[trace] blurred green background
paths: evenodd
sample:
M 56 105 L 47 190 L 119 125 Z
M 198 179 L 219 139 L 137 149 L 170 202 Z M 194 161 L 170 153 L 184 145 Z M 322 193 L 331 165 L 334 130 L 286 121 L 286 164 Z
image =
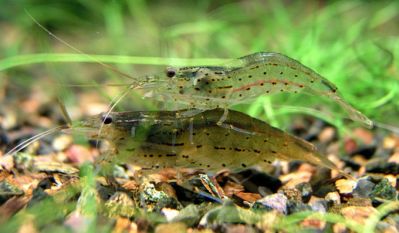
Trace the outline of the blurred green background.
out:
M 399 103 L 398 99 L 399 87 L 398 63 L 399 47 L 399 1 L 211 1 L 90 1 L 2 0 L 0 11 L 0 61 L 2 93 L 1 101 L 4 106 L 14 94 L 26 95 L 26 90 L 36 86 L 37 92 L 41 91 L 44 99 L 56 95 L 61 96 L 74 116 L 80 117 L 74 110 L 80 103 L 90 104 L 92 100 L 106 104 L 125 89 L 110 87 L 104 83 L 128 83 L 129 80 L 113 73 L 50 36 L 31 19 L 28 14 L 60 38 L 87 54 L 117 55 L 112 60 L 120 70 L 135 77 L 163 71 L 168 62 L 160 61 L 159 58 L 173 58 L 204 59 L 211 64 L 214 58 L 231 59 L 261 51 L 279 52 L 298 60 L 319 73 L 337 85 L 345 99 L 372 119 L 398 126 Z M 306 113 L 323 117 L 342 128 L 348 125 L 340 116 L 345 116 L 341 108 L 325 99 L 306 95 L 279 94 L 260 98 L 254 103 L 234 108 L 267 120 L 277 126 L 286 127 L 294 115 Z M 20 56 L 34 53 L 33 60 L 39 59 L 39 54 L 55 53 L 54 57 L 45 55 L 46 61 L 54 61 L 64 53 L 74 53 L 78 55 L 71 60 L 78 62 L 25 64 L 31 62 Z M 150 108 L 148 101 L 143 102 L 139 96 L 132 93 L 117 109 L 126 110 Z M 95 87 L 70 87 L 71 84 L 102 84 Z M 132 56 L 134 60 L 125 65 L 122 56 Z M 93 99 L 83 101 L 80 92 L 86 96 L 100 96 Z M 79 62 L 82 58 L 92 63 Z M 322 110 L 314 113 L 312 109 Z M 190 64 L 196 64 L 194 59 Z

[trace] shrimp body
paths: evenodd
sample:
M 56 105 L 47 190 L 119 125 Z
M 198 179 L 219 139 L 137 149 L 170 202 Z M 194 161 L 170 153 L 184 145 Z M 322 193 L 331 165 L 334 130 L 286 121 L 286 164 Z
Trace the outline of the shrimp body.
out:
M 290 93 L 297 93 L 301 92 L 318 96 L 324 96 L 336 102 L 347 111 L 351 119 L 361 122 L 370 127 L 372 126 L 372 121 L 343 100 L 337 90 L 336 86 L 309 68 L 295 60 L 279 53 L 272 53 L 260 52 L 239 58 L 224 66 L 214 67 L 190 67 L 168 68 L 165 75 L 155 76 L 152 79 L 160 85 L 147 85 L 151 90 L 153 95 L 165 97 L 172 100 L 180 106 L 204 110 L 216 108 L 227 108 L 232 105 L 244 102 L 248 102 L 262 95 L 281 93 L 285 92 Z M 143 88 L 146 88 L 145 83 Z
M 151 170 L 170 167 L 175 168 L 194 168 L 209 171 L 215 171 L 225 168 L 232 170 L 241 170 L 256 165 L 267 169 L 275 159 L 289 160 L 301 160 L 332 169 L 337 169 L 334 164 L 317 152 L 314 146 L 303 140 L 271 126 L 264 122 L 235 111 L 230 112 L 224 123 L 236 126 L 247 131 L 254 132 L 250 134 L 244 134 L 231 129 L 221 128 L 217 124 L 223 109 L 216 109 L 203 112 L 191 117 L 180 117 L 184 110 L 176 112 L 171 111 L 157 112 L 112 112 L 108 115 L 109 119 L 105 121 L 100 139 L 111 141 L 115 148 L 115 154 L 109 154 L 107 160 L 115 162 L 126 162 L 136 164 L 144 169 Z M 93 133 L 89 137 L 98 139 L 97 128 L 104 120 L 101 114 L 89 119 L 81 125 Z

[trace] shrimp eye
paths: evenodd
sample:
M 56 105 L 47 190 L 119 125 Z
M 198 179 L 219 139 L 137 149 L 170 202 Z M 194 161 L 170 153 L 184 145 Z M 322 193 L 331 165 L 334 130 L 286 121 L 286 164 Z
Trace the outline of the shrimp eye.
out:
M 111 116 L 103 116 L 102 119 L 103 124 L 108 124 L 112 123 L 113 120 Z
M 167 77 L 171 78 L 175 76 L 176 75 L 176 71 L 172 69 L 167 69 L 166 73 Z

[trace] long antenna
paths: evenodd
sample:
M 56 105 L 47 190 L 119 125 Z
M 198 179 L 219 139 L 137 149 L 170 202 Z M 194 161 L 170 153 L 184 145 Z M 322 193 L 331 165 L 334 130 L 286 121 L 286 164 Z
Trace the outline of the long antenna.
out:
M 76 52 L 85 56 L 99 64 L 115 73 L 120 75 L 124 77 L 129 79 L 136 80 L 136 79 L 129 75 L 108 64 L 104 63 L 98 59 L 87 54 L 83 52 L 57 36 L 50 31 L 41 24 L 25 9 L 25 13 L 31 18 L 31 20 L 43 30 L 49 34 L 49 35 L 57 40 L 66 46 L 70 48 Z
M 61 110 L 61 112 L 66 122 L 68 127 L 72 127 L 73 123 L 72 122 L 72 118 L 71 120 L 70 116 L 67 111 L 65 105 L 62 100 L 58 97 L 57 98 L 57 102 Z
M 63 126 L 58 126 L 38 134 L 20 143 L 5 154 L 5 156 L 13 155 L 14 154 L 18 152 L 35 142 L 44 137 L 59 131 L 63 129 L 68 128 L 68 126 L 62 125 Z

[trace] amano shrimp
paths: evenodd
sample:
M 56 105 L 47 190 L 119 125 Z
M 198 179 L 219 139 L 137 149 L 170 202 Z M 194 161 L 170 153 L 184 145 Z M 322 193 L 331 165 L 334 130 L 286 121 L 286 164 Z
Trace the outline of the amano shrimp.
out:
M 171 100 L 179 107 L 203 110 L 218 108 L 222 108 L 226 110 L 221 120 L 222 122 L 227 113 L 227 108 L 238 103 L 249 102 L 262 95 L 272 94 L 285 92 L 290 93 L 297 93 L 301 92 L 312 95 L 326 97 L 332 100 L 341 106 L 348 114 L 352 120 L 360 122 L 369 127 L 373 127 L 373 122 L 368 118 L 345 101 L 342 98 L 335 85 L 314 71 L 295 60 L 279 53 L 263 52 L 259 52 L 233 60 L 231 63 L 224 66 L 206 66 L 202 67 L 198 66 L 188 67 L 168 67 L 165 74 L 151 76 L 147 76 L 141 83 L 140 88 L 149 90 L 145 96 L 149 96 L 157 98 L 161 100 Z
M 75 127 L 76 129 L 86 133 L 90 139 L 104 139 L 112 144 L 113 152 L 104 156 L 104 161 L 112 162 L 132 163 L 141 167 L 145 170 L 153 171 L 164 168 L 193 168 L 206 171 L 216 171 L 222 169 L 229 169 L 234 171 L 241 170 L 251 166 L 259 166 L 266 169 L 270 168 L 270 164 L 277 159 L 289 161 L 294 160 L 300 160 L 331 169 L 337 170 L 345 176 L 351 177 L 341 171 L 330 161 L 325 157 L 319 154 L 313 145 L 299 138 L 273 127 L 262 121 L 251 117 L 239 112 L 231 110 L 225 120 L 225 124 L 230 124 L 253 133 L 249 135 L 241 133 L 231 129 L 219 127 L 217 123 L 224 109 L 214 109 L 202 112 L 191 117 L 187 117 L 182 114 L 185 110 L 175 111 L 145 112 L 141 111 L 129 112 L 111 112 L 107 114 L 100 114 L 89 118 Z M 96 130 L 104 123 L 101 134 Z

